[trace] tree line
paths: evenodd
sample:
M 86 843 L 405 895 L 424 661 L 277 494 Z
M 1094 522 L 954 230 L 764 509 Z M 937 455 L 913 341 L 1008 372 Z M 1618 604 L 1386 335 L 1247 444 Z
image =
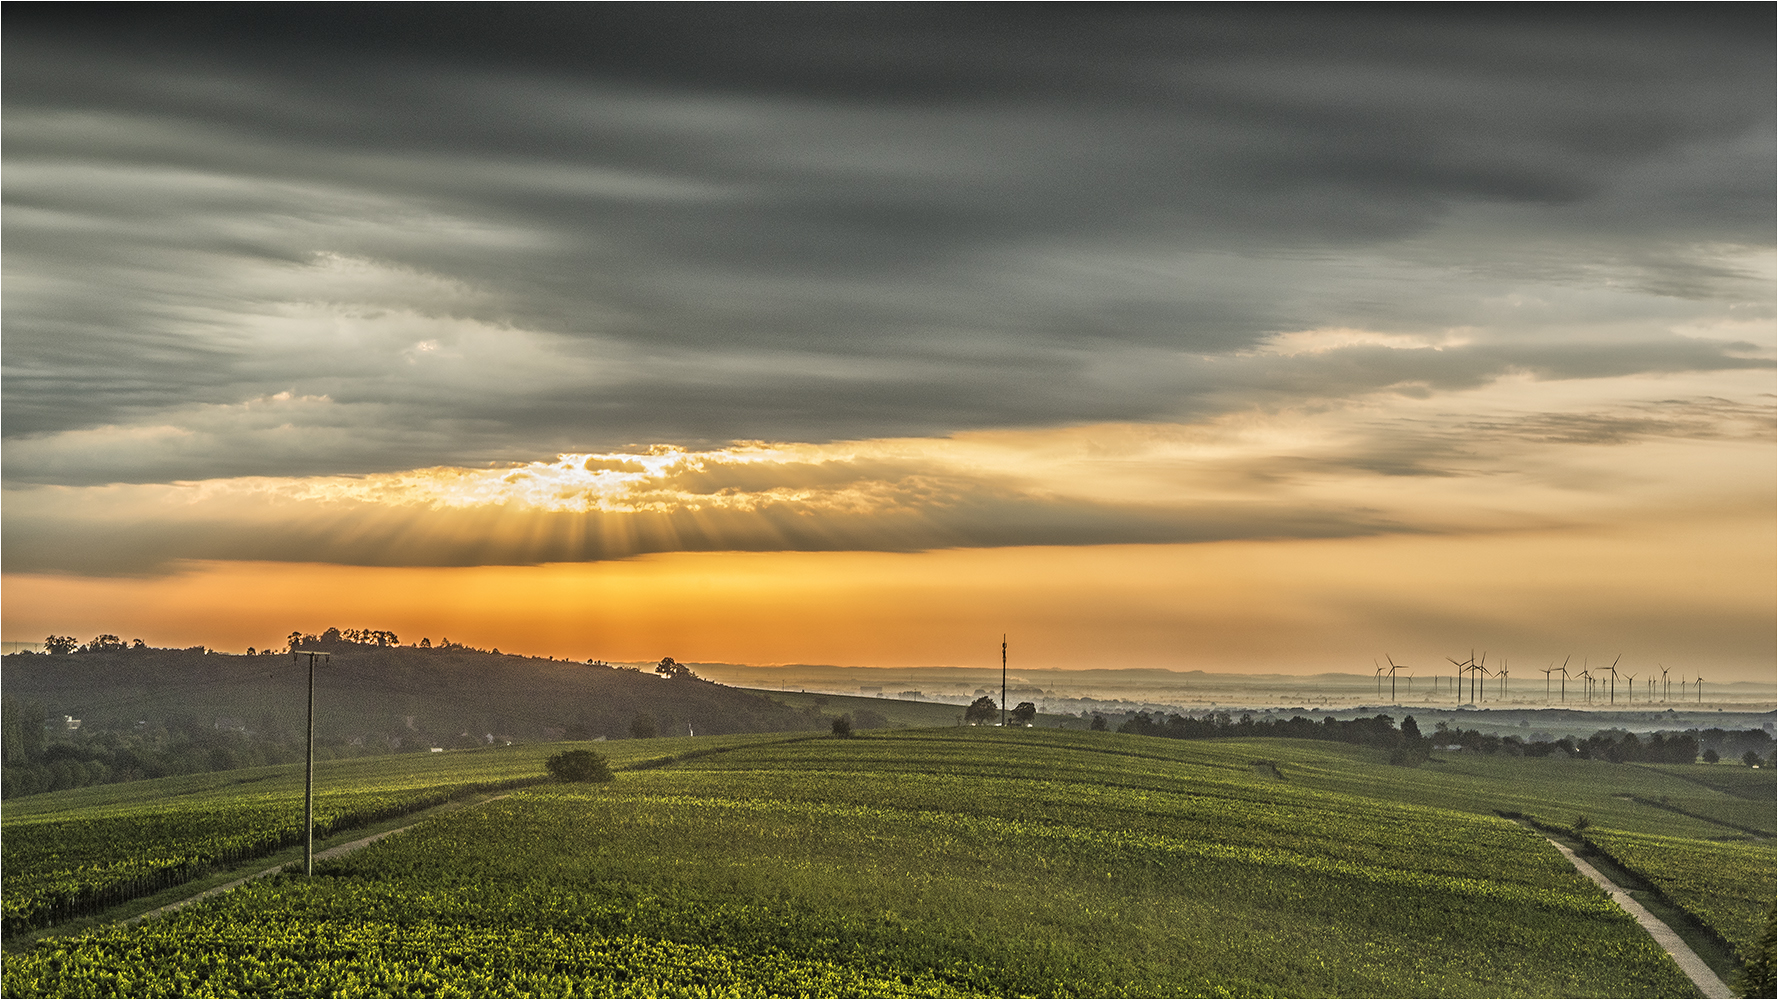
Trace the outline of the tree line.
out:
M 1414 763 L 1435 747 L 1459 747 L 1466 751 L 1532 757 L 1560 756 L 1621 762 L 1672 763 L 1717 762 L 1719 745 L 1735 749 L 1744 764 L 1771 764 L 1774 740 L 1762 730 L 1658 732 L 1643 737 L 1621 729 L 1600 730 L 1587 738 L 1527 741 L 1515 735 L 1506 736 L 1456 728 L 1440 721 L 1431 735 L 1423 734 L 1413 716 L 1404 717 L 1399 728 L 1388 714 L 1342 720 L 1327 715 L 1318 722 L 1300 715 L 1287 718 L 1256 719 L 1249 713 L 1236 718 L 1223 711 L 1196 717 L 1174 713 L 1165 716 L 1142 710 L 1119 726 L 1118 732 L 1178 739 L 1261 737 L 1323 740 L 1390 749 L 1392 763 Z

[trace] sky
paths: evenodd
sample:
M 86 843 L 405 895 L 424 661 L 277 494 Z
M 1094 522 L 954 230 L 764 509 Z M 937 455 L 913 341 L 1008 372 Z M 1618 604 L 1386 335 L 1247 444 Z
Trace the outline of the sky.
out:
M 885 6 L 590 7 L 473 5 L 9 11 L 4 41 L 3 332 L 0 348 L 0 621 L 8 640 L 105 633 L 236 651 L 335 624 L 574 658 L 907 666 L 992 663 L 1004 632 L 1022 666 L 1368 673 L 1380 655 L 1430 664 L 1485 648 L 1528 665 L 1590 654 L 1735 680 L 1772 680 L 1775 650 L 1774 24 L 1770 8 L 1574 16 L 1142 9 L 1032 11 Z

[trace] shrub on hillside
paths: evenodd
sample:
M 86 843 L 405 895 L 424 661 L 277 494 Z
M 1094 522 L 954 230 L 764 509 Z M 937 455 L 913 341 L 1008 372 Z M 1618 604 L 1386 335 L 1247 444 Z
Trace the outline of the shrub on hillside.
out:
M 589 750 L 570 750 L 550 756 L 546 762 L 546 770 L 556 780 L 564 782 L 611 782 L 615 777 L 603 755 Z
M 848 715 L 843 714 L 832 719 L 832 732 L 835 737 L 842 738 L 850 738 L 852 734 L 852 724 Z

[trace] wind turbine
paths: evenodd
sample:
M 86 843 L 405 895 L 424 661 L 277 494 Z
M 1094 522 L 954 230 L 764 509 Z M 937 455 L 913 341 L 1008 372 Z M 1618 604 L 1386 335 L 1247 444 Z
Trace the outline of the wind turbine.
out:
M 1571 658 L 1571 653 L 1565 657 L 1562 665 L 1559 669 L 1563 676 L 1561 691 L 1562 700 L 1565 705 L 1566 698 L 1565 694 L 1566 682 L 1569 676 L 1567 665 Z
M 1473 701 L 1485 701 L 1486 678 L 1492 674 L 1485 667 L 1486 651 L 1484 651 L 1481 661 L 1471 667 L 1471 696 Z M 1477 673 L 1481 673 L 1480 692 L 1478 700 L 1476 678 Z
M 1625 675 L 1629 682 L 1628 687 L 1630 704 L 1634 704 L 1634 682 L 1637 675 L 1633 673 L 1626 673 Z
M 1576 675 L 1586 682 L 1586 700 L 1590 704 L 1592 700 L 1593 690 L 1593 678 L 1583 661 L 1583 670 Z
M 1380 699 L 1380 687 L 1383 670 L 1381 666 L 1376 664 L 1376 662 L 1373 657 L 1373 663 L 1376 667 L 1377 694 Z
M 1658 663 L 1657 665 L 1661 670 L 1662 697 L 1662 701 L 1666 702 L 1670 700 L 1670 683 L 1668 679 L 1669 672 L 1668 669 Z M 1653 677 L 1651 673 L 1650 679 L 1652 684 Z
M 1473 649 L 1469 660 L 1461 662 L 1447 656 L 1448 661 L 1453 663 L 1457 667 L 1456 678 L 1456 696 L 1458 703 L 1462 702 L 1462 693 L 1463 677 L 1467 668 L 1474 663 Z
M 1392 659 L 1387 653 L 1385 659 L 1390 663 L 1389 672 L 1391 679 L 1391 704 L 1396 704 L 1396 672 L 1407 666 L 1394 664 Z
M 1501 680 L 1501 700 L 1506 700 L 1507 696 L 1507 685 L 1508 671 L 1507 667 L 1508 661 L 1503 658 L 1499 676 Z
M 1619 673 L 1616 668 L 1622 654 L 1620 653 L 1614 660 L 1608 669 L 1610 672 L 1611 683 L 1610 690 L 1610 698 L 1611 704 L 1615 705 L 1615 682 Z
M 1695 678 L 1694 685 L 1697 697 L 1697 701 L 1701 706 L 1701 689 L 1704 679 L 1701 675 Z

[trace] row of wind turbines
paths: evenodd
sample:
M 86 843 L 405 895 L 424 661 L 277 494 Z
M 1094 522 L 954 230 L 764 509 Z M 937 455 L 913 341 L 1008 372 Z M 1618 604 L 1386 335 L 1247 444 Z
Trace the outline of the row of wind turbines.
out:
M 1585 683 L 1585 703 L 1593 703 L 1596 694 L 1615 706 L 1616 686 L 1620 679 L 1625 682 L 1630 703 L 1634 704 L 1638 674 L 1617 669 L 1623 654 L 1619 654 L 1609 666 L 1596 673 L 1589 669 L 1585 657 L 1580 671 L 1569 673 L 1570 656 L 1565 658 L 1560 666 L 1554 664 L 1540 669 L 1546 677 L 1546 703 L 1551 701 L 1552 674 L 1561 673 L 1560 700 L 1566 704 L 1566 684 L 1571 677 Z M 1507 660 L 1502 657 L 1496 670 L 1486 668 L 1486 650 L 1478 660 L 1473 650 L 1463 662 L 1451 657 L 1445 658 L 1456 667 L 1453 689 L 1459 701 L 1463 701 L 1463 686 L 1467 677 L 1470 703 L 1485 701 L 1489 678 L 1499 678 L 1499 700 L 1506 700 L 1509 671 Z M 1395 702 L 1398 671 L 1413 669 L 1405 664 L 1397 664 L 1386 654 L 1387 668 L 1375 662 L 1379 697 L 1384 673 L 1389 675 L 1391 704 Z M 1672 676 L 1670 670 L 1657 663 L 1662 703 L 1672 700 Z M 1701 704 L 1703 677 L 1699 676 L 1688 682 L 1682 675 L 1678 677 L 1681 701 L 1685 700 L 1688 683 L 1694 687 L 1697 702 Z M 1654 670 L 1644 675 L 1645 701 L 1653 704 L 1657 686 Z M 1435 693 L 1442 685 L 1443 675 L 1434 675 Z M 1414 675 L 1410 671 L 1408 678 L 1410 690 Z

